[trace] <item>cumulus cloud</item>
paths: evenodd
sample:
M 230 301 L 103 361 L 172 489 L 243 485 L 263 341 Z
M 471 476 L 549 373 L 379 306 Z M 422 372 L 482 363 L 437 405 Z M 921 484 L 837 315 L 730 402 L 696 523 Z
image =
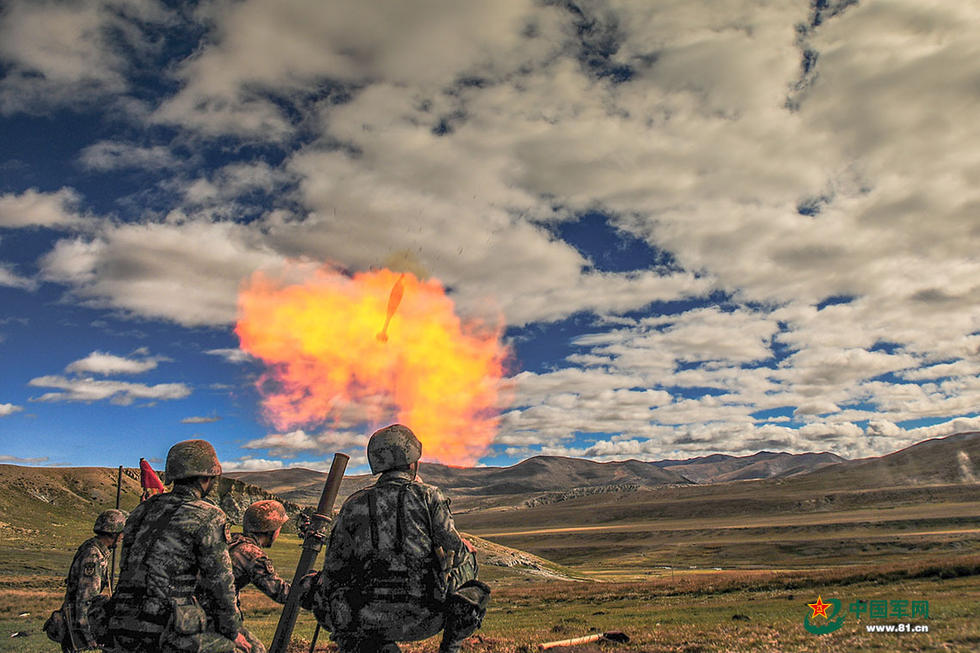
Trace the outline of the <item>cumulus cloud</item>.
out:
M 683 3 L 628 0 L 577 7 L 565 3 L 509 2 L 505 7 L 437 0 L 424 4 L 246 0 L 205 5 L 192 15 L 205 35 L 191 57 L 171 61 L 178 89 L 159 98 L 147 120 L 176 130 L 185 143 L 203 137 L 243 144 L 240 155 L 223 151 L 221 168 L 174 172 L 160 184 L 174 198 L 169 216 L 128 223 L 102 221 L 85 236 L 61 239 L 40 261 L 41 279 L 66 285 L 77 302 L 190 326 L 226 325 L 234 319 L 237 284 L 255 269 L 280 266 L 285 260 L 330 261 L 354 271 L 382 264 L 396 252 L 410 251 L 424 269 L 448 286 L 462 313 L 499 312 L 513 328 L 590 312 L 598 318 L 557 371 L 515 376 L 515 404 L 501 419 L 500 445 L 562 447 L 576 434 L 618 433 L 622 439 L 577 449 L 599 456 L 622 452 L 740 450 L 769 443 L 802 448 L 832 442 L 859 456 L 917 436 L 900 425 L 925 417 L 970 419 L 978 402 L 980 263 L 975 253 L 980 186 L 975 147 L 980 138 L 976 89 L 978 12 L 967 3 L 842 3 L 843 12 L 797 3 L 724 2 L 705 10 Z M 72 5 L 16 2 L 0 18 L 0 55 L 11 72 L 0 85 L 0 112 L 50 105 L 80 91 L 80 98 L 127 95 L 129 64 L 105 38 L 105 26 L 129 25 L 126 38 L 138 54 L 149 47 L 146 32 L 131 19 L 139 9 L 144 25 L 176 19 L 149 0 L 123 8 L 92 0 Z M 78 193 L 65 189 L 52 193 L 30 190 L 0 196 L 0 227 L 82 228 Z M 638 238 L 670 261 L 629 258 L 627 269 L 606 270 L 588 246 L 561 239 L 562 228 L 591 210 L 603 218 L 615 250 Z M 166 168 L 175 162 L 163 148 L 107 139 L 88 147 L 78 159 L 89 169 Z M 320 437 L 303 433 L 266 443 L 286 453 Z M 254 159 L 255 143 L 275 143 L 284 156 Z M 239 363 L 235 350 L 209 350 Z M 651 304 L 668 314 L 643 319 Z M 7 285 L 29 284 L 10 270 Z
M 120 308 L 138 315 L 170 320 L 187 326 L 227 324 L 235 320 L 237 292 L 240 282 L 256 269 L 281 264 L 284 259 L 262 243 L 258 234 L 244 225 L 226 222 L 189 221 L 184 223 L 127 224 L 107 229 L 99 237 L 89 240 L 79 238 L 59 241 L 52 250 L 41 259 L 42 275 L 49 280 L 69 284 L 79 299 L 88 304 Z
M 5 417 L 21 411 L 23 410 L 23 407 L 9 403 L 0 403 L 0 417 Z
M 166 24 L 172 17 L 163 5 L 152 0 L 139 0 L 123 3 L 112 0 L 87 0 L 71 3 L 39 2 L 13 0 L 6 5 L 0 20 L 0 58 L 6 65 L 5 77 L 0 81 L 0 114 L 20 111 L 43 112 L 65 105 L 75 107 L 101 100 L 110 100 L 129 89 L 127 74 L 134 60 L 153 49 L 152 41 L 143 31 L 144 26 Z
M 71 363 L 65 368 L 66 372 L 77 374 L 96 374 L 104 376 L 116 374 L 138 374 L 157 368 L 159 358 L 145 358 L 140 360 L 127 358 L 103 352 L 95 351 L 84 358 Z
M 77 206 L 81 199 L 77 191 L 69 188 L 63 188 L 55 192 L 49 193 L 40 192 L 36 189 L 29 189 L 20 193 L 9 193 L 0 195 L 0 228 L 44 227 L 58 229 L 90 227 L 90 220 L 78 212 Z
M 90 402 L 108 400 L 117 405 L 129 405 L 138 400 L 156 401 L 181 399 L 191 395 L 191 388 L 182 383 L 166 383 L 149 385 L 110 380 L 99 380 L 87 377 L 72 378 L 54 375 L 50 375 L 30 379 L 29 386 L 57 389 L 30 400 L 40 402 Z

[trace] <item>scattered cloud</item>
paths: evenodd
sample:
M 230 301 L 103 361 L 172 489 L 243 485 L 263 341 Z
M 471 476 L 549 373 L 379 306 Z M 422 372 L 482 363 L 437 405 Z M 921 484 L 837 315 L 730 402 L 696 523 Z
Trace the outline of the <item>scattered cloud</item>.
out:
M 12 265 L 0 263 L 0 286 L 10 287 L 30 291 L 36 290 L 39 284 L 35 279 L 25 277 L 18 275 Z
M 174 168 L 181 162 L 167 147 L 161 146 L 145 147 L 123 142 L 109 141 L 100 141 L 84 148 L 79 155 L 79 162 L 84 168 L 101 172 L 131 168 L 158 170 L 162 168 Z
M 0 18 L 0 57 L 6 65 L 4 78 L 0 82 L 0 113 L 28 112 L 43 113 L 62 106 L 77 108 L 100 101 L 110 101 L 129 90 L 127 74 L 135 62 L 154 48 L 153 39 L 143 31 L 145 27 L 164 25 L 173 20 L 172 14 L 161 4 L 152 0 L 118 3 L 111 0 L 89 0 L 73 3 L 41 3 L 24 0 L 11 0 Z
M 0 195 L 0 228 L 44 227 L 57 229 L 90 227 L 92 219 L 84 216 L 76 209 L 82 197 L 72 188 L 63 188 L 51 193 L 40 192 L 36 189 L 29 189 L 19 193 L 9 193 Z
M 25 458 L 8 455 L 0 455 L 0 462 L 12 464 L 40 464 L 49 462 L 49 457 L 39 457 Z
M 241 446 L 245 449 L 265 449 L 273 456 L 289 458 L 295 457 L 298 452 L 311 451 L 362 451 L 366 445 L 367 434 L 351 431 L 327 431 L 314 435 L 299 429 L 286 433 L 270 434 L 262 438 L 251 440 Z
M 21 411 L 23 410 L 23 407 L 9 403 L 0 403 L 0 417 L 5 417 Z
M 118 374 L 140 374 L 156 368 L 160 359 L 156 358 L 146 358 L 138 360 L 118 356 L 103 352 L 95 351 L 83 359 L 78 360 L 70 364 L 65 368 L 66 372 L 76 374 L 96 374 L 104 376 Z
M 172 400 L 185 398 L 191 394 L 191 388 L 182 383 L 167 383 L 150 385 L 108 380 L 98 380 L 86 377 L 68 378 L 62 376 L 50 375 L 31 379 L 28 384 L 33 387 L 54 388 L 59 391 L 46 393 L 30 400 L 40 402 L 56 402 L 60 401 L 79 402 L 90 402 L 108 400 L 117 405 L 129 405 L 138 400 Z
M 200 424 L 213 423 L 221 420 L 223 418 L 216 416 L 206 417 L 198 416 L 181 419 L 181 424 Z
M 259 458 L 244 457 L 237 460 L 231 461 L 221 461 L 222 469 L 223 472 L 255 471 L 265 471 L 285 468 L 284 462 L 280 460 L 263 459 Z
M 204 353 L 211 355 L 218 356 L 230 363 L 241 364 L 253 360 L 250 354 L 240 349 L 234 348 L 219 348 L 205 351 Z

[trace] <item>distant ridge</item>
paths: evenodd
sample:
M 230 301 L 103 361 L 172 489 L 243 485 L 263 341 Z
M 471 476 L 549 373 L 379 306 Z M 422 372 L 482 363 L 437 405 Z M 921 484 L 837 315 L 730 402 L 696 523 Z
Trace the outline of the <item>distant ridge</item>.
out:
M 709 456 L 684 460 L 672 460 L 658 461 L 653 464 L 664 469 L 677 472 L 698 483 L 708 483 L 785 477 L 809 472 L 847 460 L 835 454 L 825 452 L 796 454 L 763 451 L 752 455 L 739 457 L 722 454 L 714 454 Z
M 886 456 L 850 461 L 828 452 L 795 454 L 764 451 L 748 456 L 717 454 L 684 460 L 597 462 L 583 459 L 555 456 L 535 456 L 509 467 L 456 468 L 434 463 L 421 463 L 420 476 L 471 506 L 503 505 L 496 499 L 516 495 L 523 497 L 517 503 L 539 496 L 548 502 L 558 497 L 672 486 L 766 480 L 795 479 L 821 484 L 839 484 L 851 487 L 876 487 L 967 482 L 980 476 L 980 432 L 968 432 L 925 441 Z M 311 504 L 316 502 L 327 474 L 302 468 L 259 472 L 235 472 L 225 475 L 262 487 L 298 504 Z M 346 476 L 341 491 L 341 498 L 374 482 L 371 475 Z
M 441 487 L 455 497 L 489 497 L 513 495 L 528 497 L 549 493 L 566 493 L 584 488 L 631 489 L 757 479 L 777 478 L 802 473 L 844 461 L 841 457 L 828 453 L 796 454 L 761 452 L 752 456 L 737 457 L 721 454 L 681 461 L 646 462 L 633 459 L 624 461 L 602 462 L 559 456 L 535 456 L 509 467 L 456 468 L 434 463 L 422 463 L 419 472 L 423 480 Z M 257 472 L 232 472 L 225 475 L 266 489 L 296 503 L 315 504 L 327 474 L 303 468 L 286 469 Z M 373 482 L 371 474 L 345 477 L 341 492 L 342 498 Z

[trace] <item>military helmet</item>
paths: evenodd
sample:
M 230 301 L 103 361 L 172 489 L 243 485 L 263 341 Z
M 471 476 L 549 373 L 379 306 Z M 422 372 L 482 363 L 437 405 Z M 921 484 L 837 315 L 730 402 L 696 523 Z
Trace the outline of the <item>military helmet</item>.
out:
M 289 519 L 283 505 L 278 501 L 269 499 L 255 502 L 251 504 L 244 514 L 243 521 L 243 528 L 245 532 L 257 533 L 272 532 L 278 529 Z
M 96 519 L 94 524 L 93 531 L 98 534 L 113 534 L 122 533 L 124 529 L 126 518 L 126 514 L 120 510 L 114 509 L 110 509 L 101 513 Z
M 186 440 L 173 445 L 169 451 L 166 463 L 165 473 L 167 482 L 195 476 L 218 476 L 223 472 L 215 450 L 211 444 L 204 440 Z
M 367 454 L 371 472 L 376 474 L 396 468 L 411 465 L 420 459 L 422 450 L 421 442 L 408 427 L 400 424 L 394 424 L 376 431 L 370 438 L 367 448 Z

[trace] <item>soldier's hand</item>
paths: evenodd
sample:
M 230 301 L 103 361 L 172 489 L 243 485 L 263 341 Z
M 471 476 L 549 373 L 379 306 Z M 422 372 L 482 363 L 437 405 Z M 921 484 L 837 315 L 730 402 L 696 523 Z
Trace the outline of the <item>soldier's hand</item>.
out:
M 245 653 L 250 653 L 252 648 L 251 644 L 247 641 L 242 633 L 239 633 L 235 640 L 235 644 L 237 648 L 241 650 Z

